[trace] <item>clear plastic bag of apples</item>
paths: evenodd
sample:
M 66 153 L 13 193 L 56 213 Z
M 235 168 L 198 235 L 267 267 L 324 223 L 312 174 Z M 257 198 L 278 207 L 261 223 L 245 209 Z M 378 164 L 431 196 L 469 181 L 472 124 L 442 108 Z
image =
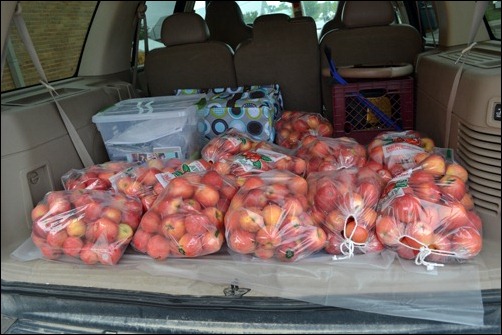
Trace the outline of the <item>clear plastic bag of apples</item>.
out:
M 308 187 L 307 182 L 304 178 L 286 170 L 272 170 L 246 177 L 245 181 L 233 199 L 225 216 L 225 235 L 228 247 L 236 257 L 247 259 L 276 260 L 284 262 L 295 262 L 323 249 L 326 242 L 326 234 L 322 228 L 313 221 L 308 211 L 308 204 L 307 197 Z
M 224 243 L 224 226 L 223 219 L 233 196 L 237 191 L 235 180 L 228 176 L 224 176 L 213 170 L 197 172 L 189 172 L 172 179 L 158 196 L 152 206 L 143 216 L 131 244 L 134 249 L 157 260 L 163 260 L 169 257 L 188 258 L 206 255 L 218 252 Z
M 445 160 L 443 156 L 438 154 L 430 154 L 415 167 L 390 180 L 384 189 L 379 205 L 379 210 L 376 225 L 377 236 L 385 246 L 396 251 L 401 258 L 408 259 L 414 259 L 417 265 L 424 265 L 430 270 L 445 263 L 462 262 L 473 258 L 482 250 L 482 221 L 475 211 L 473 199 L 466 184 L 468 180 L 468 173 L 462 165 L 452 160 Z
M 89 265 L 100 263 L 106 265 L 112 265 L 117 264 L 132 239 L 140 221 L 143 212 L 141 203 L 138 198 L 112 193 L 108 191 L 90 190 L 79 190 L 57 191 L 47 193 L 43 199 L 33 208 L 31 215 L 33 224 L 31 237 L 34 243 L 40 250 L 45 259 L 59 259 L 65 255 Z

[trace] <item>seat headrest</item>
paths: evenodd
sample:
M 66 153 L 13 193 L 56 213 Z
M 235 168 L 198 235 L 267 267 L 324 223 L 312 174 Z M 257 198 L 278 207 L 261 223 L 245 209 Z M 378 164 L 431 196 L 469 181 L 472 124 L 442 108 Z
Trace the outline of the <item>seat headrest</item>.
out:
M 256 25 L 261 25 L 262 23 L 277 22 L 285 22 L 289 20 L 291 18 L 286 14 L 281 13 L 277 13 L 275 14 L 268 14 L 259 16 L 254 20 L 253 27 L 256 27 Z
M 166 18 L 163 22 L 161 32 L 161 40 L 165 46 L 206 42 L 209 37 L 209 30 L 205 21 L 200 15 L 193 13 L 176 13 Z
M 373 26 L 384 26 L 389 25 L 395 20 L 394 11 L 391 1 L 347 1 L 343 7 L 342 18 L 342 22 L 346 28 L 372 27 Z
M 234 1 L 210 1 L 206 9 L 206 20 L 211 19 L 226 19 L 235 19 L 244 22 L 242 11 L 238 4 Z M 220 15 L 225 15 L 228 17 L 222 18 Z

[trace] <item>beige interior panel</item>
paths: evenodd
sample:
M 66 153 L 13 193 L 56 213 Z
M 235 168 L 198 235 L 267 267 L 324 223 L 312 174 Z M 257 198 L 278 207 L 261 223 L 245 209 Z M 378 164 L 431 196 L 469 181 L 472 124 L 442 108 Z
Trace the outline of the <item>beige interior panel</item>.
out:
M 478 212 L 483 220 L 485 238 L 500 241 L 501 235 L 500 223 L 501 219 L 501 131 L 500 122 L 494 119 L 494 108 L 501 100 L 500 42 L 484 42 L 475 47 L 465 59 L 452 110 L 449 134 L 447 130 L 447 108 L 453 82 L 461 63 L 455 64 L 462 47 L 451 48 L 439 53 L 425 55 L 420 58 L 417 74 L 417 88 L 416 129 L 432 137 L 439 147 L 446 146 L 455 150 L 455 159 L 459 160 L 469 172 L 469 180 L 468 184 Z
M 48 191 L 62 189 L 61 176 L 73 168 L 83 168 L 82 164 L 52 99 L 45 89 L 39 87 L 28 90 L 21 95 L 7 94 L 2 95 L 1 132 L 1 156 L 2 210 L 2 259 L 29 236 L 31 227 L 31 210 L 35 204 L 39 202 Z M 56 86 L 56 90 L 63 93 L 58 100 L 73 124 L 95 163 L 106 162 L 108 158 L 100 133 L 90 119 L 100 110 L 113 104 L 121 99 L 130 98 L 132 91 L 127 83 L 118 81 L 86 78 L 69 80 Z

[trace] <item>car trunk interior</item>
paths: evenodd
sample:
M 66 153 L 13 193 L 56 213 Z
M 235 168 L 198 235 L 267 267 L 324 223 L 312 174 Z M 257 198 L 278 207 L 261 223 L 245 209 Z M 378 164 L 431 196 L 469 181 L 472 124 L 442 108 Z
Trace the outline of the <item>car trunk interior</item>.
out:
M 420 57 L 415 74 L 415 96 L 416 130 L 430 136 L 441 146 L 446 142 L 473 177 L 469 186 L 475 198 L 476 209 L 483 221 L 483 247 L 480 255 L 462 264 L 452 263 L 429 270 L 410 261 L 401 260 L 389 250 L 376 255 L 362 255 L 349 259 L 334 260 L 331 255 L 322 254 L 294 263 L 262 262 L 237 259 L 226 252 L 225 248 L 217 254 L 191 259 L 170 258 L 159 262 L 128 249 L 116 266 L 90 266 L 77 262 L 44 260 L 31 241 L 31 210 L 49 190 L 62 190 L 61 176 L 73 168 L 81 168 L 82 164 L 55 106 L 45 88 L 38 86 L 23 90 L 21 95 L 15 91 L 2 93 L 1 136 L 2 225 L 1 248 L 1 285 L 13 290 L 17 287 L 26 290 L 32 285 L 38 289 L 53 287 L 77 289 L 85 297 L 86 291 L 95 294 L 97 299 L 112 292 L 133 296 L 155 294 L 163 297 L 187 299 L 194 305 L 208 298 L 239 297 L 242 301 L 277 298 L 276 303 L 285 309 L 289 300 L 293 306 L 298 301 L 378 314 L 482 327 L 486 320 L 484 295 L 488 292 L 500 293 L 501 274 L 500 123 L 493 120 L 494 107 L 500 103 L 500 42 L 481 42 L 473 51 L 477 58 L 465 64 L 453 109 L 450 130 L 445 130 L 448 100 L 457 68 L 454 63 L 463 46 L 446 47 L 438 53 L 427 53 Z M 112 31 L 90 43 L 106 43 L 111 35 L 123 36 L 111 53 L 93 45 L 83 52 L 79 77 L 58 82 L 53 85 L 60 94 L 58 98 L 95 162 L 106 162 L 108 158 L 101 136 L 91 118 L 102 109 L 131 96 L 127 37 L 132 33 Z M 106 25 L 129 16 L 118 11 Z M 134 12 L 136 1 L 121 9 L 123 13 Z M 92 47 L 100 51 L 94 55 L 103 61 L 92 64 Z M 106 14 L 97 14 L 96 22 L 105 21 Z M 104 4 L 111 11 L 117 3 Z M 89 40 L 99 32 L 91 30 Z

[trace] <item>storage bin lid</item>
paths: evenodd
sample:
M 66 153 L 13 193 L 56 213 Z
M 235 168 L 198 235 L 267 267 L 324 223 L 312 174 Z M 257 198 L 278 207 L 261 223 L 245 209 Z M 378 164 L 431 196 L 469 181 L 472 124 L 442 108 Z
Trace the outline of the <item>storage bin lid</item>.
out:
M 154 97 L 140 98 L 125 100 L 119 102 L 103 111 L 98 113 L 91 118 L 94 123 L 101 123 L 135 121 L 171 118 L 187 118 L 192 113 L 196 111 L 198 102 L 207 96 L 204 94 L 193 94 L 195 95 Z

